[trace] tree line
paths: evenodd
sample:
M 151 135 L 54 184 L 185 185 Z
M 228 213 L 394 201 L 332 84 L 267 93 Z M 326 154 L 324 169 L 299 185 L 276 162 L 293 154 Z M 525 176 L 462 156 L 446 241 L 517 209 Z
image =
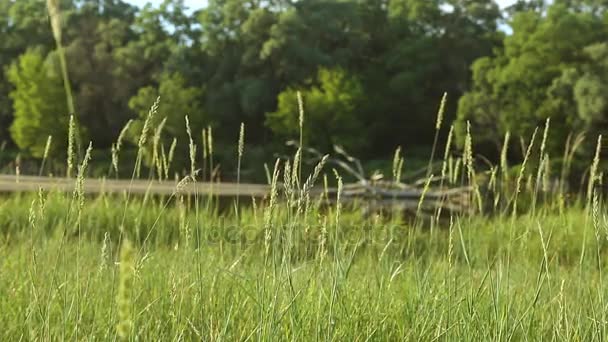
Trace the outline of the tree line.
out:
M 135 144 L 151 105 L 160 97 L 158 112 L 153 126 L 164 125 L 157 143 L 168 151 L 175 137 L 179 149 L 186 150 L 189 142 L 184 118 L 187 114 L 195 140 L 200 140 L 203 131 L 212 132 L 218 153 L 233 154 L 241 123 L 245 124 L 248 148 L 261 154 L 299 135 L 299 111 L 296 93 L 301 92 L 305 108 L 304 143 L 326 152 L 336 143 L 363 159 L 388 157 L 397 145 L 412 148 L 431 146 L 435 134 L 437 109 L 443 93 L 449 94 L 440 136 L 445 138 L 451 122 L 455 123 L 456 141 L 462 144 L 469 129 L 476 149 L 496 156 L 508 131 L 515 144 L 529 138 L 535 128 L 551 119 L 551 132 L 546 148 L 557 155 L 573 132 L 600 133 L 608 129 L 608 0 L 521 1 L 502 11 L 494 0 L 210 0 L 205 8 L 188 10 L 181 0 L 164 0 L 160 5 L 137 8 L 121 0 L 59 0 L 63 44 L 76 113 L 71 113 L 66 102 L 60 63 L 60 55 L 50 27 L 47 3 L 42 0 L 0 0 L 0 130 L 0 139 L 29 157 L 42 158 L 48 137 L 53 136 L 52 153 L 59 156 L 66 151 L 69 115 L 77 117 L 79 141 L 91 141 L 97 150 L 110 150 L 126 124 L 131 121 L 125 138 Z

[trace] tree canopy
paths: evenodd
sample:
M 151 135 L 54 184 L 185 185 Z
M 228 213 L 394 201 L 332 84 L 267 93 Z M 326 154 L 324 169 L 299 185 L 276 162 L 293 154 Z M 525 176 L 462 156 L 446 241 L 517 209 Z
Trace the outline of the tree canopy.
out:
M 487 150 L 496 150 L 506 132 L 527 137 L 535 127 L 552 117 L 551 148 L 556 149 L 572 131 L 605 132 L 608 103 L 608 4 L 601 0 L 521 1 L 502 11 L 494 0 L 209 0 L 204 8 L 187 10 L 182 0 L 164 0 L 160 5 L 137 8 L 121 0 L 61 0 L 63 39 L 80 131 L 98 149 L 110 149 L 128 120 L 136 120 L 132 126 L 135 133 L 157 96 L 161 97 L 158 122 L 166 118 L 162 143 L 168 145 L 176 136 L 180 150 L 186 148 L 185 115 L 189 118 L 196 140 L 204 127 L 213 127 L 217 146 L 231 146 L 242 122 L 247 129 L 247 144 L 274 148 L 299 135 L 297 92 L 304 94 L 306 144 L 324 151 L 337 144 L 364 158 L 387 158 L 397 145 L 416 148 L 433 144 L 436 110 L 443 92 L 450 94 L 445 121 L 455 120 L 460 142 L 469 122 L 476 144 Z M 0 76 L 0 137 L 32 157 L 39 157 L 48 135 L 56 136 L 57 150 L 63 148 L 68 117 L 56 46 L 53 39 L 44 0 L 0 0 L 0 65 L 5 66 Z
M 599 11 L 601 1 L 557 1 L 545 10 L 529 9 L 515 13 L 511 21 L 512 34 L 504 39 L 504 46 L 497 48 L 493 55 L 478 59 L 472 64 L 473 86 L 460 100 L 458 114 L 458 123 L 461 141 L 464 137 L 466 121 L 471 121 L 474 136 L 478 144 L 488 143 L 498 147 L 507 131 L 518 137 L 529 137 L 534 129 L 550 118 L 552 127 L 549 145 L 555 152 L 563 148 L 563 143 L 571 132 L 587 132 L 598 133 L 605 130 L 607 114 L 606 100 L 606 40 L 608 36 L 608 23 L 605 10 Z

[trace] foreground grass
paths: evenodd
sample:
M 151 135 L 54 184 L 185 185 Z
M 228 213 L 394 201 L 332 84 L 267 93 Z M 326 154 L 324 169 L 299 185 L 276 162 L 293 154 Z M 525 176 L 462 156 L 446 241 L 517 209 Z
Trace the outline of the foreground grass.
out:
M 532 339 L 605 340 L 606 336 L 606 308 L 604 298 L 607 288 L 602 278 L 606 248 L 605 222 L 582 209 L 538 210 L 535 214 L 520 217 L 466 218 L 416 226 L 397 219 L 367 218 L 355 211 L 318 208 L 305 213 L 296 213 L 287 206 L 278 204 L 269 222 L 265 211 L 248 209 L 236 216 L 230 208 L 222 212 L 207 204 L 161 198 L 131 199 L 103 195 L 87 200 L 80 210 L 69 195 L 53 194 L 8 196 L 0 201 L 0 340 L 101 340 L 116 339 L 119 323 L 128 340 L 226 339 L 231 340 L 444 340 L 519 340 Z M 120 247 L 127 238 L 134 244 L 133 257 L 121 257 Z

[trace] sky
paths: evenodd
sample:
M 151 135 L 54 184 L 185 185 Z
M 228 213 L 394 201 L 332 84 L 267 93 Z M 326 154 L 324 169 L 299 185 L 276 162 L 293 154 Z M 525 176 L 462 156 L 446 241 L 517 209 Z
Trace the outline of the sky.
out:
M 184 0 L 185 5 L 191 9 L 195 9 L 203 7 L 206 5 L 207 0 Z M 138 6 L 142 6 L 149 2 L 154 5 L 158 5 L 163 0 L 126 0 L 130 3 Z M 502 7 L 508 6 L 514 3 L 517 0 L 497 0 L 497 3 Z

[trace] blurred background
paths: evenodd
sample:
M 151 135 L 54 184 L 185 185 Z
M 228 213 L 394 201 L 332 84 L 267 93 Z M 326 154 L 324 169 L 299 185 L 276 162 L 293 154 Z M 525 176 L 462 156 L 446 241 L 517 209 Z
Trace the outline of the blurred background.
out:
M 604 0 L 507 1 L 481 0 L 128 0 L 0 0 L 0 169 L 11 174 L 17 164 L 23 173 L 38 172 L 42 158 L 48 160 L 47 168 L 58 174 L 65 168 L 69 116 L 74 115 L 79 151 L 91 141 L 94 148 L 92 174 L 108 174 L 112 149 L 126 124 L 121 161 L 127 177 L 144 121 L 156 99 L 161 97 L 152 127 L 163 127 L 151 141 L 167 153 L 175 143 L 174 173 L 189 169 L 186 115 L 196 144 L 203 147 L 212 135 L 213 152 L 223 180 L 234 180 L 240 124 L 245 124 L 245 142 L 242 178 L 246 181 L 264 181 L 263 163 L 295 150 L 284 142 L 299 139 L 298 91 L 302 94 L 305 115 L 303 144 L 322 153 L 332 152 L 336 144 L 363 161 L 366 168 L 388 170 L 396 147 L 403 147 L 407 170 L 426 166 L 437 132 L 439 154 L 453 124 L 455 149 L 462 149 L 469 124 L 475 152 L 491 162 L 497 161 L 507 132 L 508 159 L 521 160 L 534 129 L 552 121 L 546 149 L 558 161 L 566 145 L 581 138 L 576 158 L 588 163 L 594 152 L 597 134 L 607 131 L 608 107 L 608 3 Z M 442 117 L 436 118 L 444 92 L 448 97 Z

